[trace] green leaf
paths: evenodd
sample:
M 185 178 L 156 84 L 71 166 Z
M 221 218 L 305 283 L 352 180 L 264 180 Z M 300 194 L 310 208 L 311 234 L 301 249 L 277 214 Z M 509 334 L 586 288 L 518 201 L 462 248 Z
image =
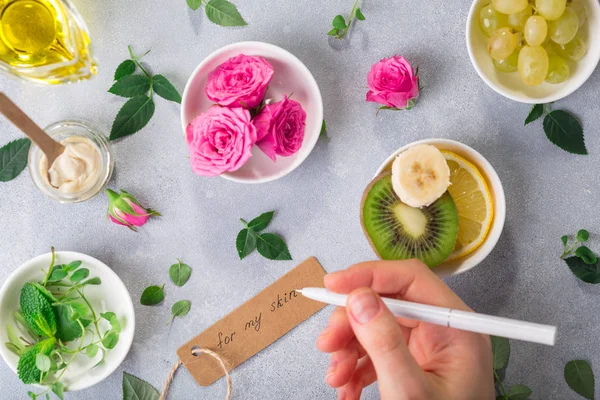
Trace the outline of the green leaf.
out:
M 74 261 L 67 265 L 61 268 L 68 272 L 72 272 L 76 270 L 82 265 L 82 261 L 76 260 L 78 261 Z
M 85 279 L 89 276 L 89 270 L 86 268 L 81 268 L 76 271 L 71 275 L 70 280 L 73 283 L 77 283 Z
M 37 369 L 38 369 L 42 372 L 47 372 L 49 371 L 51 366 L 51 361 L 50 359 L 47 355 L 39 353 L 36 356 L 35 364 Z
M 579 240 L 581 242 L 587 242 L 589 239 L 590 234 L 589 233 L 587 230 L 583 229 L 582 229 L 578 231 L 577 236 L 577 240 Z
M 115 140 L 135 133 L 142 129 L 147 124 L 154 114 L 155 106 L 151 97 L 143 95 L 134 97 L 127 101 L 119 111 L 114 121 L 111 129 L 110 140 Z
M 541 117 L 543 115 L 544 111 L 544 105 L 542 104 L 534 104 L 532 108 L 524 123 L 525 126 L 535 121 Z
M 562 236 L 561 239 L 562 242 L 564 246 L 566 246 L 568 242 L 568 236 L 564 235 L 566 236 Z
M 258 236 L 257 248 L 259 253 L 264 257 L 268 259 L 275 260 L 293 260 L 290 254 L 286 244 L 281 237 L 277 235 L 269 233 L 265 233 Z
M 202 4 L 202 0 L 186 0 L 189 7 L 193 10 L 197 10 L 200 6 Z
M 107 349 L 112 349 L 117 345 L 119 338 L 119 334 L 113 330 L 111 330 L 103 337 L 102 342 L 103 346 Z
M 29 149 L 31 144 L 30 140 L 26 138 L 23 138 L 12 141 L 0 148 L 0 182 L 5 182 L 10 181 L 17 177 L 25 168 L 27 166 Z
M 361 21 L 364 21 L 365 19 L 365 17 L 359 7 L 358 9 L 357 7 L 356 12 L 356 18 Z
M 572 360 L 565 365 L 564 374 L 565 379 L 570 388 L 585 398 L 592 400 L 594 399 L 595 381 L 592 369 L 589 363 L 584 360 Z
M 37 399 L 37 395 L 34 393 L 30 391 L 28 391 L 27 394 L 32 400 L 36 400 Z
M 326 122 L 327 121 L 323 120 L 322 125 L 319 136 L 319 138 L 324 139 L 328 139 L 327 133 L 327 129 Z
M 56 382 L 52 384 L 51 389 L 54 394 L 61 400 L 64 400 L 64 386 L 63 384 L 59 382 Z
M 172 323 L 175 317 L 181 317 L 187 315 L 191 308 L 191 304 L 190 301 L 186 300 L 182 300 L 177 302 L 173 305 L 171 310 L 172 314 L 171 321 L 170 319 L 169 324 Z
M 123 374 L 123 400 L 159 400 L 159 395 L 158 391 L 147 382 L 125 372 Z
M 545 133 L 550 141 L 554 144 L 566 151 L 575 154 L 586 155 L 588 154 L 584 141 L 583 128 L 577 119 L 567 112 L 560 110 L 551 111 L 545 118 L 543 124 Z
M 73 340 L 82 336 L 82 331 L 81 327 L 77 321 L 72 319 L 72 312 L 70 307 L 65 305 L 60 304 L 52 307 L 56 316 L 57 328 L 56 337 L 64 343 L 69 342 Z
M 125 60 L 118 66 L 115 72 L 114 76 L 114 80 L 117 81 L 122 78 L 126 76 L 128 76 L 134 73 L 136 68 L 136 63 L 132 60 Z
M 155 75 L 152 79 L 152 85 L 154 92 L 165 99 L 166 99 L 180 104 L 182 99 L 180 94 L 167 78 L 162 75 Z
M 70 318 L 73 320 L 75 320 L 86 317 L 89 315 L 89 310 L 88 306 L 84 303 L 82 302 L 77 301 L 69 303 L 69 305 L 73 313 L 72 314 Z
M 493 357 L 493 364 L 494 370 L 499 370 L 505 367 L 508 361 L 510 350 L 510 344 L 508 339 L 500 337 L 491 336 L 492 347 Z
M 578 257 L 571 257 L 564 260 L 575 276 L 581 280 L 588 283 L 593 284 L 600 284 L 600 265 L 596 263 L 592 265 L 586 264 L 583 260 Z
M 17 369 L 18 375 L 22 382 L 26 384 L 39 383 L 40 381 L 41 371 L 37 368 L 36 363 L 37 355 L 40 354 L 49 355 L 52 351 L 56 343 L 56 338 L 48 338 L 28 348 L 19 359 Z
M 210 0 L 205 6 L 205 12 L 210 21 L 221 26 L 246 26 L 247 24 L 238 11 L 235 5 L 226 0 Z
M 69 273 L 58 266 L 53 269 L 53 270 L 49 278 L 48 277 L 48 282 L 56 282 L 60 281 L 65 278 L 68 274 Z
M 586 264 L 591 265 L 596 264 L 598 261 L 597 257 L 589 248 L 585 246 L 581 246 L 575 251 L 575 255 L 584 261 Z
M 18 335 L 13 326 L 7 324 L 6 328 L 9 341 L 7 344 L 12 344 L 12 346 L 16 349 L 16 353 L 21 354 L 25 347 L 21 340 L 20 340 Z
M 242 229 L 239 233 L 236 239 L 236 246 L 238 254 L 241 260 L 248 255 L 256 248 L 256 241 L 257 235 L 252 231 L 248 229 Z
M 347 28 L 346 21 L 345 23 L 345 18 L 341 15 L 336 15 L 333 20 L 332 22 L 332 26 L 336 29 L 339 30 L 343 30 Z
M 249 222 L 248 227 L 252 229 L 255 232 L 259 232 L 267 228 L 270 223 L 274 215 L 274 211 L 270 211 L 262 214 Z
M 141 95 L 146 95 L 150 89 L 151 85 L 150 79 L 144 75 L 128 75 L 115 82 L 111 88 L 107 91 L 116 95 L 129 98 Z
M 531 395 L 533 393 L 531 389 L 525 385 L 520 384 L 511 387 L 508 392 L 508 399 L 511 400 L 524 400 L 528 399 Z
M 93 358 L 97 355 L 99 348 L 97 345 L 92 343 L 93 344 L 89 344 L 86 349 L 86 355 L 91 358 Z
M 169 269 L 169 274 L 170 278 L 175 285 L 180 287 L 184 285 L 189 279 L 191 275 L 192 270 L 190 266 L 181 262 L 178 258 L 177 263 L 172 265 Z
M 79 284 L 78 286 L 93 285 L 100 285 L 101 283 L 101 279 L 98 277 L 93 277 L 95 278 L 91 278 Z
M 111 312 L 107 312 L 105 313 L 101 313 L 101 317 L 106 320 L 111 324 L 111 329 L 120 334 L 121 330 L 121 326 L 119 321 L 118 318 L 115 313 Z
M 56 319 L 49 299 L 31 283 L 26 283 L 21 290 L 20 301 L 21 311 L 25 320 L 34 333 L 41 336 L 53 337 L 57 330 Z
M 328 36 L 337 36 L 338 34 L 338 30 L 335 28 L 331 29 L 328 33 L 327 32 Z
M 164 284 L 161 286 L 150 286 L 145 289 L 142 294 L 140 301 L 142 305 L 155 305 L 161 302 L 164 298 L 164 294 L 163 287 L 164 289 Z

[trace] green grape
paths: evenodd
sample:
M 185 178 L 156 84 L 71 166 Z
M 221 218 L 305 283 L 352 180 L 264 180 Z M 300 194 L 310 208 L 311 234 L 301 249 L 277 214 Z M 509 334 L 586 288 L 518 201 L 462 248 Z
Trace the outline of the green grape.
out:
M 511 55 L 507 58 L 502 60 L 498 60 L 492 59 L 494 65 L 497 70 L 504 73 L 510 73 L 518 71 L 518 62 L 519 54 L 521 50 L 522 46 L 518 45 Z
M 570 4 L 569 6 L 576 12 L 578 19 L 579 23 L 579 27 L 583 26 L 587 19 L 587 12 L 585 6 L 584 0 L 571 0 Z
M 493 59 L 500 60 L 507 58 L 510 56 L 517 46 L 518 42 L 516 35 L 512 33 L 510 28 L 505 27 L 495 31 L 492 35 L 488 40 L 488 49 L 489 53 Z
M 526 8 L 528 4 L 528 0 L 492 0 L 492 5 L 494 9 L 501 13 L 509 15 L 510 14 L 517 13 L 522 11 Z
M 548 73 L 549 61 L 548 55 L 545 49 L 540 46 L 531 46 L 525 45 L 519 54 L 518 65 L 518 70 L 522 81 L 528 86 L 535 86 L 543 83 Z
M 556 52 L 558 54 L 573 61 L 579 61 L 586 55 L 588 47 L 586 42 L 581 34 L 577 34 L 573 40 L 566 44 L 562 44 L 552 43 L 552 47 Z
M 531 5 L 528 4 L 526 8 L 522 11 L 517 13 L 511 14 L 508 17 L 508 26 L 512 28 L 517 31 L 522 32 L 524 31 L 524 27 L 529 17 L 531 17 L 533 13 L 533 9 Z
M 496 11 L 490 4 L 484 7 L 480 10 L 479 19 L 479 24 L 482 31 L 487 37 L 491 36 L 493 32 L 500 28 L 508 26 L 508 18 L 507 16 Z
M 561 83 L 568 79 L 570 74 L 570 69 L 568 63 L 562 58 L 556 55 L 549 56 L 549 63 L 548 72 L 545 81 L 550 83 L 555 84 Z
M 565 44 L 571 41 L 575 36 L 579 28 L 579 24 L 577 14 L 569 6 L 564 11 L 563 15 L 556 20 L 548 22 L 548 33 L 552 41 L 559 44 Z
M 546 20 L 540 16 L 531 16 L 527 21 L 525 25 L 524 32 L 524 36 L 527 43 L 532 46 L 538 46 L 544 43 L 547 37 L 548 27 Z
M 567 0 L 536 0 L 535 7 L 538 13 L 543 16 L 546 20 L 550 21 L 558 19 L 564 12 L 566 6 Z

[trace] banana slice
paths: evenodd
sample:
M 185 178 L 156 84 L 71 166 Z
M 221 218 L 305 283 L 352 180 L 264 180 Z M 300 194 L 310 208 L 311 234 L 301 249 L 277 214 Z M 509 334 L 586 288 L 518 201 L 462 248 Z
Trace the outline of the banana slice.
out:
M 402 202 L 412 207 L 420 208 L 430 205 L 443 195 L 447 190 L 450 184 L 450 170 L 443 154 L 434 146 L 425 144 L 411 147 L 397 156 L 392 165 L 392 183 L 394 191 L 399 197 Z

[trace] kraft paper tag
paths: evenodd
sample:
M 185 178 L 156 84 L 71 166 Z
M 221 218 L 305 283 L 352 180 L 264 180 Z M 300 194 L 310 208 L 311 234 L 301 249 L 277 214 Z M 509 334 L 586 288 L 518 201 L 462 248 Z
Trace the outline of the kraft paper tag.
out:
M 304 287 L 323 287 L 323 278 L 326 273 L 315 257 L 306 260 L 255 296 L 177 350 L 177 355 L 200 386 L 208 386 L 223 376 L 224 372 L 216 359 L 205 354 L 194 356 L 191 350 L 197 346 L 217 352 L 226 363 L 230 371 L 272 343 L 318 311 L 325 307 L 325 304 L 308 299 L 295 291 Z

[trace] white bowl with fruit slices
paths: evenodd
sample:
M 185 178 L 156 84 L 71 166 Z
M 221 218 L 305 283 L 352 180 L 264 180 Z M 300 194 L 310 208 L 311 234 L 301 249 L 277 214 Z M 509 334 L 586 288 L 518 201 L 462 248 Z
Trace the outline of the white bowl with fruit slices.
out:
M 361 222 L 366 236 L 377 255 L 382 259 L 393 260 L 419 258 L 440 276 L 454 275 L 468 271 L 486 258 L 496 245 L 503 229 L 506 210 L 505 196 L 499 177 L 489 162 L 479 153 L 470 147 L 455 141 L 443 139 L 428 139 L 408 144 L 395 152 L 382 163 L 373 180 L 365 190 L 361 204 Z
M 475 0 L 472 4 L 467 21 L 466 32 L 466 44 L 471 61 L 478 74 L 488 86 L 498 93 L 510 99 L 524 103 L 533 104 L 550 103 L 566 97 L 582 86 L 592 74 L 600 61 L 600 38 L 597 34 L 600 30 L 600 3 L 596 0 Z M 516 44 L 516 48 L 508 58 L 500 59 Z M 525 10 L 511 14 L 505 14 L 522 8 L 525 5 Z M 536 42 L 545 38 L 541 45 Z M 562 42 L 567 41 L 564 45 L 554 41 Z M 505 12 L 499 12 L 498 8 Z

